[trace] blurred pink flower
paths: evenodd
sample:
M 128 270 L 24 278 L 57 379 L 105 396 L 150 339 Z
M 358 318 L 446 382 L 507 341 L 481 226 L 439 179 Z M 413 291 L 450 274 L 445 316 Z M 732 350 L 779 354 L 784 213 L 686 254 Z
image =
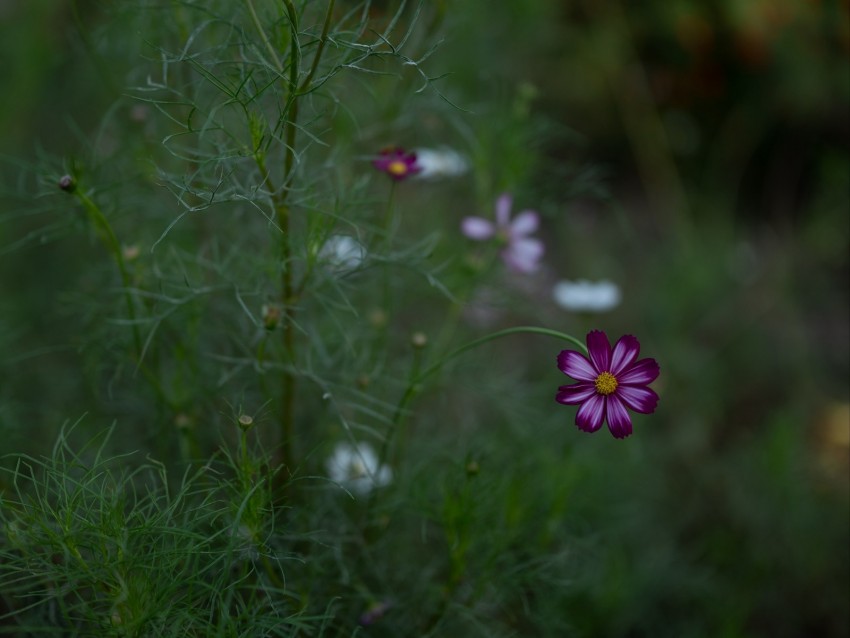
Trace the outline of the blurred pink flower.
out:
M 397 147 L 389 147 L 380 151 L 380 155 L 373 160 L 373 166 L 378 170 L 384 172 L 391 178 L 396 181 L 401 181 L 412 175 L 420 172 L 422 168 L 417 162 L 417 156 L 415 152 L 408 152 L 401 148 Z
M 543 241 L 528 236 L 536 231 L 539 225 L 539 214 L 531 210 L 524 210 L 511 219 L 512 196 L 504 194 L 497 199 L 495 211 L 495 222 L 479 217 L 465 217 L 462 222 L 462 232 L 468 238 L 479 241 L 487 240 L 495 237 L 505 244 L 501 254 L 503 260 L 510 269 L 522 273 L 531 273 L 537 269 L 544 252 Z

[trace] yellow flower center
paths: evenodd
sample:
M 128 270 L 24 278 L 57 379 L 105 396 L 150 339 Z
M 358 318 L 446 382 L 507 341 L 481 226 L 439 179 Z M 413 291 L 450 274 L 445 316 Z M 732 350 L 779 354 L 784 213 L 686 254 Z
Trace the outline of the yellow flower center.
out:
M 399 160 L 397 160 L 392 162 L 387 165 L 387 172 L 394 175 L 399 176 L 405 175 L 408 171 L 408 167 L 407 164 Z
M 363 464 L 360 460 L 356 459 L 352 460 L 349 466 L 349 477 L 352 479 L 356 479 L 366 477 L 368 474 Z
M 609 372 L 603 372 L 595 379 L 595 387 L 598 393 L 606 396 L 614 393 L 618 385 L 616 378 Z

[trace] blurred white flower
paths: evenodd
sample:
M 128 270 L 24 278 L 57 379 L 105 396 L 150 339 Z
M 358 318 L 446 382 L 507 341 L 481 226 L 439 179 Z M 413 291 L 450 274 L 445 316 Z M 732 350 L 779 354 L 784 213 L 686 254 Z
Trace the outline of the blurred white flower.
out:
M 621 291 L 615 283 L 607 280 L 592 282 L 585 280 L 576 281 L 560 281 L 553 287 L 553 298 L 557 305 L 567 310 L 581 312 L 606 312 L 616 307 L 621 302 Z
M 340 271 L 354 270 L 362 264 L 366 257 L 366 249 L 362 244 L 351 236 L 343 235 L 331 235 L 318 252 L 318 258 L 333 270 Z
M 392 471 L 390 467 L 384 465 L 379 467 L 378 457 L 369 443 L 361 443 L 354 445 L 344 442 L 337 445 L 332 456 L 326 461 L 326 468 L 331 479 L 358 496 L 365 496 L 374 488 L 388 485 L 392 480 Z
M 438 149 L 415 149 L 416 161 L 421 170 L 415 176 L 419 179 L 436 179 L 459 176 L 467 172 L 469 168 L 468 163 L 462 155 L 451 149 L 443 147 Z

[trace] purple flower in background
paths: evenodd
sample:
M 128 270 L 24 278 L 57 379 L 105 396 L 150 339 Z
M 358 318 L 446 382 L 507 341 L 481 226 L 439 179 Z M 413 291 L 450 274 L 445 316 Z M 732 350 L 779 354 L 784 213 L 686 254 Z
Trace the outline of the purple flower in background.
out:
M 636 361 L 640 348 L 638 340 L 629 334 L 621 337 L 612 350 L 606 333 L 594 329 L 587 336 L 589 359 L 579 352 L 568 350 L 561 351 L 557 359 L 558 368 L 565 374 L 579 381 L 575 384 L 560 386 L 556 399 L 560 403 L 569 405 L 580 404 L 576 417 L 576 424 L 581 431 L 596 432 L 607 419 L 609 429 L 615 438 L 624 438 L 632 434 L 632 422 L 627 408 L 639 413 L 648 414 L 654 412 L 659 399 L 658 395 L 646 386 L 657 378 L 660 370 L 657 362 L 650 357 Z
M 508 268 L 521 273 L 530 273 L 536 270 L 544 252 L 544 245 L 539 239 L 528 237 L 537 230 L 539 223 L 539 216 L 537 212 L 529 210 L 522 211 L 511 220 L 512 197 L 508 194 L 503 194 L 497 199 L 495 213 L 495 223 L 480 217 L 466 217 L 462 222 L 462 231 L 465 236 L 474 240 L 485 240 L 496 237 L 506 244 L 501 255 Z
M 361 615 L 359 619 L 359 624 L 363 626 L 369 626 L 374 624 L 381 619 L 392 606 L 392 603 L 387 601 L 381 601 L 373 604 L 365 611 Z
M 407 152 L 403 149 L 398 147 L 389 147 L 380 151 L 380 155 L 373 160 L 373 164 L 376 169 L 386 173 L 392 179 L 398 181 L 404 180 L 411 175 L 420 172 L 423 168 L 417 164 L 417 156 L 415 152 Z

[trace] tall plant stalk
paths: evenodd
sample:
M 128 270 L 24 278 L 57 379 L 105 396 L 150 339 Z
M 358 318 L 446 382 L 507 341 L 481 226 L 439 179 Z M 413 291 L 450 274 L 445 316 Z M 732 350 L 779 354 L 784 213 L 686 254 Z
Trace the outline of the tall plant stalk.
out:
M 295 167 L 299 103 L 302 96 L 310 91 L 312 82 L 321 60 L 331 23 L 335 0 L 329 1 L 318 46 L 309 70 L 300 85 L 301 51 L 297 10 L 291 0 L 282 0 L 289 25 L 290 43 L 284 112 L 286 116 L 284 127 L 284 158 L 281 188 L 275 188 L 261 151 L 255 151 L 255 160 L 266 185 L 271 193 L 277 223 L 280 233 L 281 274 L 282 342 L 284 356 L 288 365 L 283 374 L 281 389 L 280 433 L 282 448 L 282 461 L 285 468 L 285 475 L 290 475 L 295 463 L 294 439 L 296 377 L 295 366 L 297 352 L 295 334 L 295 312 L 303 285 L 297 285 L 294 278 L 291 233 L 291 204 L 289 196 L 292 188 Z M 265 47 L 269 52 L 277 72 L 283 76 L 286 68 L 266 35 L 255 9 L 252 0 L 246 0 L 249 11 Z

